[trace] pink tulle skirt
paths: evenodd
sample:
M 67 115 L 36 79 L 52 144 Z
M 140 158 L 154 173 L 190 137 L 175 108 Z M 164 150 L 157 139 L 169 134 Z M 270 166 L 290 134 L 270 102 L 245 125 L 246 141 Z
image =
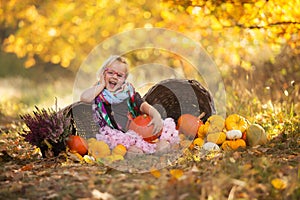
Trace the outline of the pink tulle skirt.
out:
M 139 135 L 135 132 L 131 130 L 130 130 L 126 132 L 125 133 L 119 130 L 110 128 L 109 126 L 104 126 L 99 129 L 99 133 L 97 134 L 96 135 L 96 139 L 100 141 L 103 141 L 108 144 L 111 149 L 112 149 L 119 144 L 121 144 L 128 148 L 132 146 L 135 146 L 141 149 L 145 153 L 152 154 L 150 153 L 155 153 L 156 149 L 156 143 L 151 143 L 147 142 Z M 171 145 L 174 144 L 178 144 L 180 140 L 178 130 L 176 130 L 176 125 L 173 119 L 171 118 L 166 118 L 163 123 L 163 128 L 162 133 L 159 139 L 160 140 L 164 140 L 168 141 Z

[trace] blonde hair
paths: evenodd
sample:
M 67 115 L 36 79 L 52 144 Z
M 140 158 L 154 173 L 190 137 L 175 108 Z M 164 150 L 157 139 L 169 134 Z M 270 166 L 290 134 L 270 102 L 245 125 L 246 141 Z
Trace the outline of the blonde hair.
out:
M 106 68 L 110 66 L 114 61 L 118 61 L 122 63 L 126 64 L 126 78 L 127 76 L 128 68 L 128 64 L 127 60 L 123 57 L 118 55 L 111 55 L 107 60 L 103 62 L 103 63 L 97 72 L 96 75 L 97 80 L 100 80 L 100 75 L 104 72 Z

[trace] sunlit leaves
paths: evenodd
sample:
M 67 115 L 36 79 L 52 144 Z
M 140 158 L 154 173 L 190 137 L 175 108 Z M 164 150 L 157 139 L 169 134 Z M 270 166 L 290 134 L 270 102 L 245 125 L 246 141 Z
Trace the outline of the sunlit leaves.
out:
M 154 177 L 159 178 L 161 177 L 161 173 L 158 169 L 152 168 L 154 169 L 150 169 L 150 172 Z
M 170 169 L 170 172 L 171 176 L 175 178 L 176 179 L 180 179 L 183 175 L 184 173 L 182 169 Z
M 300 53 L 300 37 L 299 32 L 300 2 L 296 0 L 290 1 L 210 1 L 195 0 L 189 1 L 162 1 L 158 2 L 145 0 L 137 1 L 99 1 L 92 2 L 86 1 L 81 2 L 59 1 L 40 1 L 32 0 L 22 1 L 17 0 L 13 1 L 3 1 L 0 10 L 0 27 L 7 30 L 3 38 L 3 49 L 7 52 L 15 53 L 20 58 L 25 58 L 25 67 L 31 67 L 41 62 L 48 62 L 65 67 L 77 68 L 87 54 L 99 43 L 108 37 L 121 32 L 142 27 L 163 27 L 181 32 L 200 42 L 206 49 L 220 68 L 225 71 L 231 66 L 239 66 L 242 62 L 242 67 L 247 70 L 253 70 L 248 64 L 263 49 L 273 53 L 279 53 L 283 45 L 288 44 L 295 53 Z M 260 60 L 273 59 L 269 53 L 260 58 Z
M 207 34 L 207 30 L 198 30 L 203 37 L 201 41 L 204 47 L 207 40 L 214 45 L 214 51 L 211 52 L 219 66 L 224 69 L 226 64 L 233 65 L 239 65 L 240 61 L 249 61 L 249 59 L 244 56 L 248 54 L 254 55 L 267 44 L 270 44 L 270 49 L 276 53 L 278 53 L 278 48 L 287 42 L 295 49 L 299 36 L 297 36 L 297 30 L 299 33 L 299 27 L 295 29 L 299 24 L 299 18 L 295 17 L 299 14 L 299 8 L 294 6 L 300 3 L 299 2 L 271 1 L 236 1 L 232 2 L 208 1 L 194 1 L 196 0 L 188 2 L 185 1 L 180 4 L 186 7 L 186 12 L 193 16 L 188 20 L 193 22 L 198 25 L 194 27 L 189 27 L 189 29 L 197 29 L 205 27 L 210 28 L 215 32 L 222 29 L 222 33 L 216 36 L 212 34 Z M 220 45 L 221 38 L 229 42 Z M 224 46 L 225 51 L 223 52 L 217 51 Z M 204 10 L 211 10 L 212 15 Z M 232 44 L 232 41 L 236 41 L 236 44 Z M 218 42 L 214 44 L 213 40 Z
M 287 182 L 285 180 L 278 178 L 274 178 L 276 179 L 272 179 L 271 183 L 273 187 L 279 190 L 282 190 L 286 188 L 287 186 Z

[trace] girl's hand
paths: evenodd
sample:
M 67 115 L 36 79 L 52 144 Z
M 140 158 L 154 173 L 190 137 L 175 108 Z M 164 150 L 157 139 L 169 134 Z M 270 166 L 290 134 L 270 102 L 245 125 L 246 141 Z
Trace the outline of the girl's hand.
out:
M 105 78 L 104 73 L 105 72 L 101 73 L 99 79 L 96 83 L 95 86 L 98 85 L 103 85 L 101 86 L 105 87 Z
M 153 125 L 154 127 L 152 134 L 156 134 L 162 130 L 163 126 L 163 121 L 159 112 L 153 107 L 145 101 L 141 104 L 140 109 L 141 112 L 149 115 L 152 119 L 147 126 L 149 126 Z
M 163 127 L 163 120 L 162 120 L 160 115 L 156 109 L 152 108 L 149 114 L 152 118 L 152 119 L 147 126 L 149 126 L 153 125 L 154 127 L 152 133 L 154 135 L 161 131 Z
M 80 101 L 87 102 L 85 103 L 90 103 L 94 101 L 95 97 L 99 95 L 101 91 L 105 88 L 105 79 L 104 72 L 102 72 L 98 77 L 99 79 L 95 84 L 83 91 L 80 97 Z

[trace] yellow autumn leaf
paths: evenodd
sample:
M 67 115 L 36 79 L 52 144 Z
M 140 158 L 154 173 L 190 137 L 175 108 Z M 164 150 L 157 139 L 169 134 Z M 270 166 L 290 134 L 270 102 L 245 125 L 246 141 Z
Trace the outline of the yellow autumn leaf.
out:
M 285 180 L 278 178 L 274 178 L 276 179 L 272 179 L 271 183 L 273 186 L 275 188 L 279 190 L 282 190 L 286 188 L 287 186 L 287 182 Z
M 150 172 L 153 176 L 157 178 L 161 177 L 161 172 L 158 170 L 154 168 L 150 170 Z
M 193 155 L 193 157 L 194 161 L 199 162 L 201 161 L 201 157 L 198 155 Z
M 41 154 L 41 152 L 40 147 L 39 149 L 38 147 L 34 149 L 33 154 L 33 155 L 37 154 Z
M 68 154 L 66 155 L 68 155 L 67 159 L 68 159 L 81 162 L 82 164 L 84 161 L 84 159 L 79 153 L 75 152 L 68 152 Z
M 179 169 L 172 169 L 168 172 L 170 172 L 171 176 L 177 179 L 181 178 L 183 175 L 183 170 Z
M 91 164 L 95 163 L 95 160 L 92 156 L 86 155 L 83 157 L 83 159 L 86 163 Z

